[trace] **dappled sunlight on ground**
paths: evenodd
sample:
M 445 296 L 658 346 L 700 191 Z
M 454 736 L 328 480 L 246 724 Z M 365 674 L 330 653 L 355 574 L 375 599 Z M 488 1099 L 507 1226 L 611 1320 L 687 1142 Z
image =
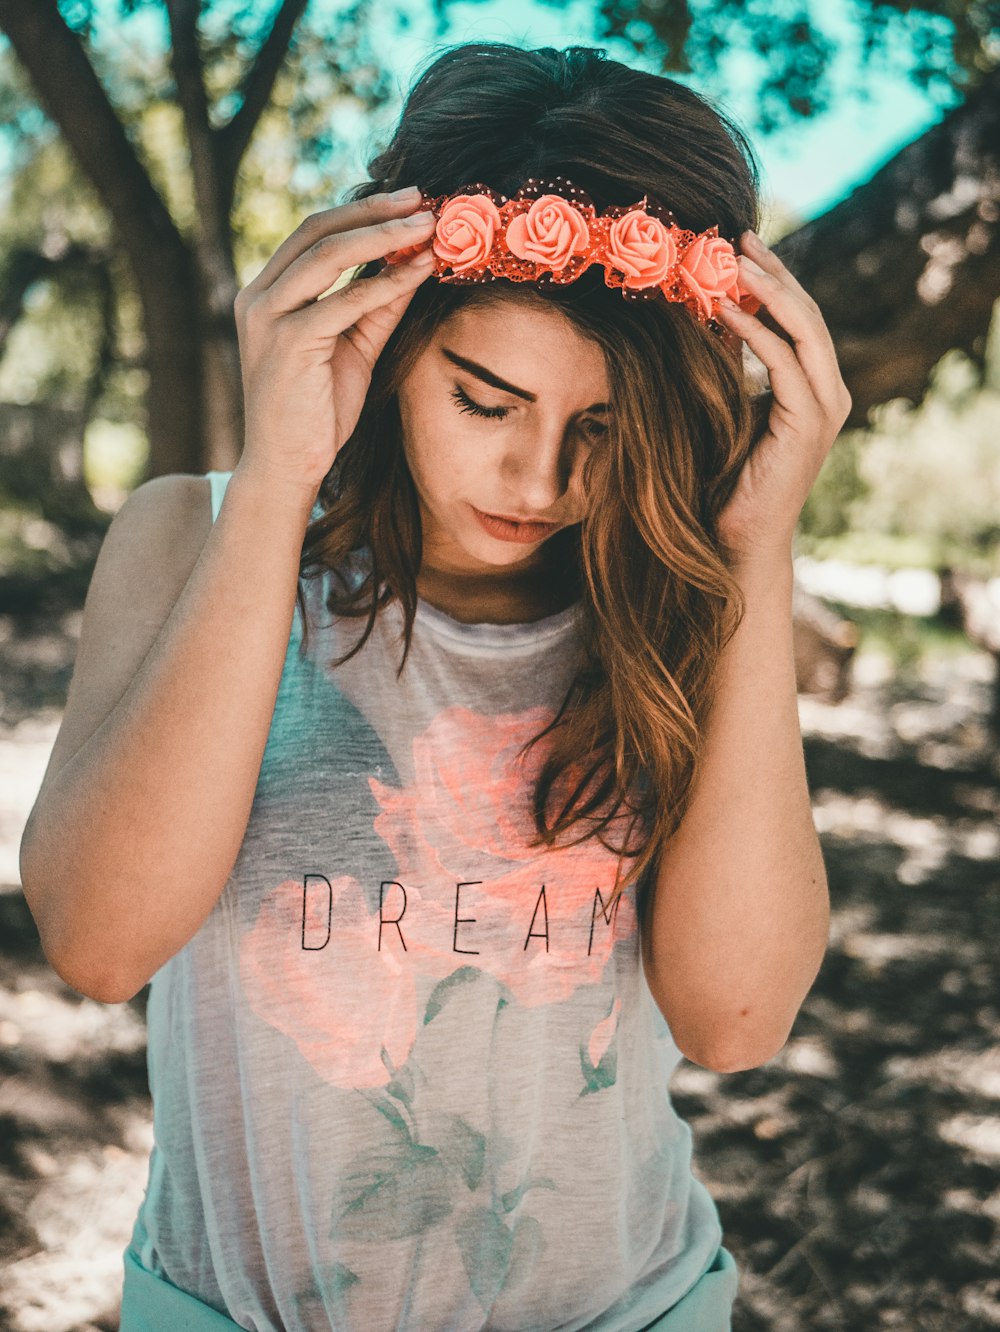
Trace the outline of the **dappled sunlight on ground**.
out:
M 881 658 L 858 659 L 853 695 L 836 707 L 802 696 L 800 712 L 815 819 L 828 869 L 832 911 L 829 952 L 783 1051 L 764 1067 L 726 1076 L 683 1065 L 671 1085 L 678 1109 L 692 1124 L 700 1173 L 719 1203 L 727 1240 L 742 1270 L 733 1332 L 840 1332 L 895 1328 L 911 1332 L 971 1332 L 1000 1326 L 1000 1000 L 996 941 L 1000 934 L 1000 756 L 987 724 L 994 664 L 985 653 L 925 664 L 919 682 L 901 691 Z

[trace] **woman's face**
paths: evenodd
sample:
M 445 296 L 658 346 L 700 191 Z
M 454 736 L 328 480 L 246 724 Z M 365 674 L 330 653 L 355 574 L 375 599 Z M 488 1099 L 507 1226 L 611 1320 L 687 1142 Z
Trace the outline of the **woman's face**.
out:
M 423 537 L 423 567 L 441 575 L 497 576 L 497 583 L 545 566 L 544 543 L 555 531 L 583 520 L 582 467 L 607 428 L 610 395 L 603 353 L 598 345 L 583 336 L 563 313 L 501 298 L 488 306 L 462 309 L 440 326 L 398 391 L 404 450 L 419 499 Z M 475 511 L 512 518 L 539 518 L 556 525 L 545 531 L 521 530 L 527 541 L 506 540 L 483 524 Z M 508 383 L 508 390 L 485 382 L 483 374 Z

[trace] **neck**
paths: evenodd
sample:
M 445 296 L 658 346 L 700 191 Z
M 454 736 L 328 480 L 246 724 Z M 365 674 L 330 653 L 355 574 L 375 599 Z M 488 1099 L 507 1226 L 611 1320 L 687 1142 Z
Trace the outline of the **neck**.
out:
M 564 542 L 554 546 L 548 558 L 536 567 L 506 575 L 491 573 L 458 573 L 442 570 L 423 564 L 416 578 L 417 590 L 422 599 L 462 622 L 519 623 L 545 618 L 569 607 L 579 598 L 579 588 L 572 562 L 567 562 Z M 559 534 L 551 540 L 557 543 Z

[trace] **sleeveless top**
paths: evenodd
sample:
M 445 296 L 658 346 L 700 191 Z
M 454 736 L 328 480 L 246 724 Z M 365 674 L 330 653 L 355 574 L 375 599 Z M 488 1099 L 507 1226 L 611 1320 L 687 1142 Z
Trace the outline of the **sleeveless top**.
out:
M 672 1107 L 667 1082 L 682 1056 L 647 986 L 640 957 L 633 884 L 609 913 L 616 858 L 594 839 L 570 848 L 535 848 L 527 797 L 542 745 L 520 765 L 517 750 L 553 717 L 574 674 L 578 639 L 577 605 L 530 624 L 466 624 L 420 599 L 407 666 L 397 680 L 404 616 L 397 600 L 379 611 L 373 633 L 356 657 L 333 671 L 327 663 L 359 638 L 365 622 L 325 609 L 329 572 L 306 581 L 310 650 L 303 656 L 297 605 L 244 842 L 224 890 L 198 932 L 150 978 L 147 1058 L 154 1136 L 146 1188 L 129 1245 L 140 1264 L 255 1332 L 635 1332 L 681 1299 L 712 1265 L 723 1237 L 715 1202 L 691 1169 L 691 1130 Z M 213 522 L 231 473 L 210 472 Z

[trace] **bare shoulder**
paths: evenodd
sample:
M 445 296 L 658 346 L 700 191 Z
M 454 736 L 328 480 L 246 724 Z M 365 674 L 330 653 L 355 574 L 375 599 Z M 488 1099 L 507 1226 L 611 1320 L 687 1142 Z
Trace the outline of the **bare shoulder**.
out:
M 118 703 L 155 642 L 192 573 L 212 526 L 210 483 L 208 476 L 169 474 L 142 482 L 128 497 L 114 517 L 104 537 L 86 595 L 78 648 L 63 716 L 39 795 L 60 769 L 96 731 Z
M 129 495 L 109 526 L 100 552 L 88 594 L 99 598 L 109 580 L 121 580 L 139 592 L 147 612 L 153 612 L 166 599 L 175 600 L 198 558 L 212 526 L 210 483 L 209 477 L 179 473 L 160 476 L 142 483 Z

